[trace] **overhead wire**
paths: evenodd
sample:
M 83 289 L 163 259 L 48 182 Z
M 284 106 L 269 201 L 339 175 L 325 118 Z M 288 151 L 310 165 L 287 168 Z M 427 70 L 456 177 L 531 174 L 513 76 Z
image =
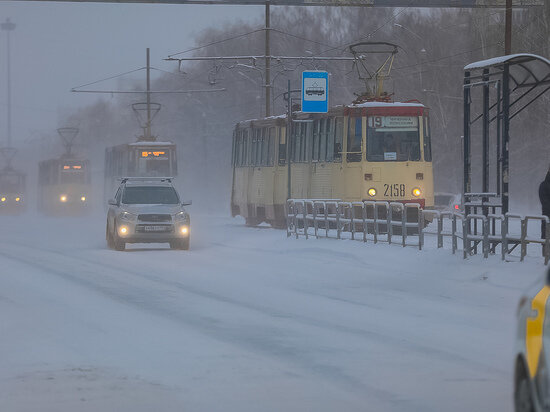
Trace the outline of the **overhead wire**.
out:
M 265 28 L 260 28 L 262 29 L 257 29 L 249 32 L 238 35 L 237 35 L 220 40 L 203 45 L 197 46 L 183 51 L 168 55 L 168 58 L 172 58 L 173 56 L 177 56 L 183 54 L 190 53 L 188 52 L 199 50 L 206 47 L 223 43 L 229 41 L 248 36 L 255 33 L 260 32 L 265 30 Z
M 112 76 L 99 80 L 85 84 L 78 86 L 72 88 L 73 90 L 92 85 L 109 80 L 111 80 L 120 77 L 146 69 L 146 67 L 140 67 L 142 68 L 135 69 L 127 72 Z

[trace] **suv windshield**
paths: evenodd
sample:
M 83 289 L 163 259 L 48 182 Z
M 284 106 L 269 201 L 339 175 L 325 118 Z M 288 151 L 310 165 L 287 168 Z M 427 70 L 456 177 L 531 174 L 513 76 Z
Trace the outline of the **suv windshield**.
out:
M 137 187 L 126 187 L 122 199 L 122 203 L 127 204 L 178 204 L 179 202 L 178 195 L 173 187 L 161 186 L 141 186 Z

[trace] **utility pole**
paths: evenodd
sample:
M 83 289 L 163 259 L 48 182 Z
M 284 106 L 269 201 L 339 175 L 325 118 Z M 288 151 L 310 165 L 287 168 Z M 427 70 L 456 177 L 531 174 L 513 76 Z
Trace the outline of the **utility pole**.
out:
M 270 65 L 271 61 L 270 42 L 270 3 L 268 0 L 265 5 L 265 70 L 265 116 L 268 117 L 271 115 L 271 78 L 270 74 L 271 70 Z
M 150 50 L 148 47 L 146 50 L 146 89 L 147 115 L 147 120 L 145 134 L 146 139 L 151 139 L 151 103 L 150 98 L 151 94 L 150 87 Z
M 292 143 L 292 125 L 293 121 L 292 116 L 293 110 L 292 108 L 293 104 L 292 93 L 301 93 L 301 89 L 291 90 L 291 82 L 288 78 L 287 88 L 287 92 L 283 94 L 285 102 L 287 100 L 287 120 L 285 140 L 286 144 L 287 177 L 287 199 L 292 199 L 291 180 L 291 169 Z
M 505 21 L 505 55 L 511 55 L 512 30 L 512 0 L 506 0 Z
M 286 147 L 287 175 L 287 200 L 292 199 L 291 188 L 291 158 L 290 160 L 291 153 L 290 138 L 292 134 L 292 103 L 290 83 L 292 82 L 288 78 L 288 92 L 287 120 L 286 137 L 285 135 Z
M 10 31 L 14 30 L 17 25 L 13 24 L 8 17 L 5 22 L 0 24 L 1 30 L 5 30 L 7 33 L 7 146 L 11 148 L 11 79 L 10 56 Z

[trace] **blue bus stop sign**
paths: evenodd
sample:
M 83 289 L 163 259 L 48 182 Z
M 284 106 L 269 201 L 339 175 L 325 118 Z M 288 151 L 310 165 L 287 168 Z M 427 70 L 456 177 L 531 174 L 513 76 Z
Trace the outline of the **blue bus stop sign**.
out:
M 302 112 L 311 113 L 328 113 L 328 72 L 324 71 L 304 71 L 302 74 Z

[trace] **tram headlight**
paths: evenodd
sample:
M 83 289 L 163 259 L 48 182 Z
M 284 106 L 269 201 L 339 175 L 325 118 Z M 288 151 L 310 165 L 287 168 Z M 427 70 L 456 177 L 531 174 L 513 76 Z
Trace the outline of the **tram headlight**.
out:
M 420 189 L 421 188 L 414 188 L 412 191 L 412 195 L 415 197 L 420 197 L 420 196 L 422 193 Z
M 377 192 L 375 188 L 369 188 L 368 190 L 368 194 L 371 198 L 372 197 L 376 196 Z
M 67 202 L 68 198 L 67 195 L 61 195 L 60 198 L 60 202 L 64 203 Z

